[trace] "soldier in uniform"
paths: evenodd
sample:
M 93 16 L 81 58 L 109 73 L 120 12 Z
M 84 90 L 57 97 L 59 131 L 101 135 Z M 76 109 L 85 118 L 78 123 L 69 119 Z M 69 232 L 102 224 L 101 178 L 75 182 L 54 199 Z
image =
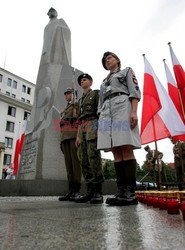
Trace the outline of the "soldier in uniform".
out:
M 179 140 L 175 141 L 172 137 L 171 140 L 174 145 L 173 150 L 174 156 L 174 160 L 176 173 L 176 177 L 179 190 L 182 192 L 185 179 L 185 142 Z
M 153 173 L 154 177 L 155 182 L 156 180 L 158 190 L 160 190 L 159 179 L 159 175 L 157 162 L 157 158 L 158 156 L 159 164 L 159 169 L 161 176 L 161 180 L 162 182 L 166 182 L 165 170 L 164 170 L 162 158 L 163 158 L 163 153 L 159 151 L 155 150 L 151 150 L 151 149 L 148 144 L 147 146 L 144 147 L 144 150 L 147 152 L 146 156 L 146 160 L 145 162 L 152 173 Z
M 136 161 L 133 150 L 141 147 L 138 125 L 137 108 L 141 95 L 136 77 L 132 69 L 128 67 L 121 71 L 121 62 L 117 55 L 111 52 L 105 52 L 102 59 L 102 64 L 105 69 L 110 71 L 108 75 L 104 80 L 100 88 L 100 99 L 98 112 L 100 112 L 98 134 L 98 148 L 106 151 L 111 150 L 114 156 L 114 163 L 117 179 L 117 184 L 119 192 L 118 194 L 111 198 L 107 198 L 106 203 L 110 205 L 130 205 L 139 204 L 135 195 L 136 177 Z
M 102 172 L 101 155 L 99 150 L 97 150 L 97 118 L 98 120 L 97 112 L 99 97 L 99 90 L 92 90 L 91 87 L 93 81 L 92 77 L 88 74 L 81 74 L 78 78 L 78 84 L 82 87 L 84 91 L 82 96 L 78 102 L 78 117 L 79 129 L 78 134 L 76 140 L 76 146 L 78 146 L 78 154 L 82 170 L 83 176 L 85 180 L 87 189 L 87 193 L 79 198 L 74 200 L 78 203 L 84 203 L 90 201 L 91 204 L 103 203 L 102 188 L 102 184 L 104 180 Z
M 73 89 L 71 88 L 67 88 L 64 93 L 67 102 L 67 106 L 66 107 L 61 113 L 61 149 L 64 154 L 65 164 L 66 166 L 67 176 L 69 184 L 69 192 L 64 196 L 59 197 L 59 201 L 64 201 L 68 200 L 72 201 L 77 197 L 79 196 L 79 192 L 81 185 L 81 170 L 80 165 L 77 154 L 77 149 L 75 145 L 76 137 L 78 129 L 78 125 L 77 124 L 75 125 L 77 110 L 77 103 L 72 102 L 73 96 Z

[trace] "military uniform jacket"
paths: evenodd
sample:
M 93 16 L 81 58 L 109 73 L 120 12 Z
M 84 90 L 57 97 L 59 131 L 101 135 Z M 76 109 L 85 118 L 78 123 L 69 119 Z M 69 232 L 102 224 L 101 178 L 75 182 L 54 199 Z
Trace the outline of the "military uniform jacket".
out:
M 155 150 L 150 150 L 146 155 L 146 163 L 148 164 L 152 164 L 150 165 L 154 166 L 155 170 L 158 171 L 157 162 L 157 151 Z M 161 159 L 163 158 L 163 153 L 159 151 L 158 152 L 158 156 L 159 162 L 160 172 L 162 169 L 162 163 Z
M 79 99 L 78 104 L 78 119 L 79 121 L 86 120 L 90 119 L 91 121 L 94 117 L 95 120 L 97 117 L 97 113 L 99 98 L 99 90 L 94 90 L 90 89 L 86 95 L 83 94 L 81 98 Z
M 100 98 L 98 108 L 98 113 L 100 113 L 99 121 L 98 136 L 98 149 L 109 149 L 113 147 L 124 145 L 131 145 L 135 148 L 140 148 L 141 146 L 138 125 L 133 129 L 130 129 L 130 116 L 132 108 L 130 99 L 133 98 L 140 100 L 141 95 L 137 80 L 133 71 L 131 68 L 128 67 L 123 70 L 118 71 L 108 75 L 101 85 L 100 90 Z M 116 95 L 118 93 L 121 95 Z
M 72 104 L 67 105 L 65 109 L 61 112 L 61 141 L 72 139 L 75 139 L 77 134 L 78 126 L 77 122 L 75 117 L 73 117 L 73 112 L 74 104 L 70 103 Z M 76 104 L 75 104 L 76 106 L 78 105 Z

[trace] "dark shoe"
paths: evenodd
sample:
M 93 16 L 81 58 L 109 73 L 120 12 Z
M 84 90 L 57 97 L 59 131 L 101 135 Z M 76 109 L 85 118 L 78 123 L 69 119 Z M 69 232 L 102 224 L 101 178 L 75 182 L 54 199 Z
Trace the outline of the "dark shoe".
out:
M 74 201 L 78 198 L 80 198 L 80 193 L 78 192 L 72 192 L 74 193 L 70 196 L 69 201 Z
M 71 196 L 72 196 L 73 192 L 72 189 L 70 192 L 63 196 L 61 196 L 57 199 L 60 201 L 68 201 Z
M 128 186 L 125 189 L 124 193 L 120 196 L 117 197 L 116 201 L 116 205 L 126 206 L 129 205 L 137 205 L 138 203 L 138 201 L 135 195 L 134 189 L 132 187 Z
M 95 193 L 91 199 L 90 202 L 92 204 L 98 204 L 103 203 L 103 197 L 101 193 Z
M 128 186 L 123 190 L 121 190 L 121 192 L 117 195 L 116 195 L 112 198 L 107 198 L 106 203 L 106 204 L 111 205 L 121 206 L 134 205 L 138 204 L 138 201 L 135 195 L 134 189 L 132 187 Z
M 85 203 L 89 201 L 90 201 L 93 196 L 93 193 L 88 193 L 83 196 L 77 197 L 75 200 L 75 202 L 80 203 Z

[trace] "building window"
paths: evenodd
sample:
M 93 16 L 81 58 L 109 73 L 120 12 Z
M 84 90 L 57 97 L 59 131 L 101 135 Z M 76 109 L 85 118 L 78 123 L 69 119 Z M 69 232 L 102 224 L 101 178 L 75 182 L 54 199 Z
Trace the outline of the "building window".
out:
M 24 85 L 22 85 L 22 92 L 26 93 L 26 86 Z
M 31 92 L 31 88 L 29 86 L 27 89 L 27 94 L 29 94 L 30 96 Z
M 14 94 L 11 95 L 13 96 L 11 97 L 16 98 L 16 95 Z
M 3 166 L 4 165 L 10 165 L 11 163 L 11 155 L 7 154 L 4 154 Z
M 13 144 L 13 138 L 5 137 L 5 147 L 10 148 L 12 148 Z
M 13 88 L 16 89 L 17 89 L 17 81 L 14 80 L 13 83 Z
M 21 98 L 21 101 L 25 102 L 25 98 Z
M 7 121 L 6 127 L 6 131 L 13 132 L 14 132 L 14 122 Z
M 7 85 L 11 87 L 12 79 L 8 78 L 7 83 Z
M 6 95 L 9 96 L 10 96 L 10 92 L 6 91 Z
M 28 118 L 31 114 L 30 112 L 24 111 L 24 120 L 27 120 Z
M 15 118 L 16 114 L 16 108 L 11 106 L 8 106 L 8 115 L 14 116 Z
M 30 104 L 30 100 L 26 100 L 27 103 Z
M 3 75 L 1 74 L 0 74 L 0 81 L 1 83 L 3 79 Z

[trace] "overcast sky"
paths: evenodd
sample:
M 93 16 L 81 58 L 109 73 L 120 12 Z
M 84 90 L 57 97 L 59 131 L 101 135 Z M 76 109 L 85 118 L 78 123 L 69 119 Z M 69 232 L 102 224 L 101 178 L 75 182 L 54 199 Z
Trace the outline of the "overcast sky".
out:
M 92 75 L 94 80 L 93 89 L 98 89 L 102 80 L 107 74 L 101 64 L 101 60 L 102 56 L 105 51 L 112 51 L 120 57 L 122 64 L 122 68 L 129 66 L 133 68 L 138 80 L 142 92 L 143 84 L 144 66 L 142 54 L 145 53 L 147 58 L 151 64 L 160 80 L 166 88 L 166 81 L 162 59 L 166 57 L 166 62 L 172 71 L 171 59 L 167 43 L 170 41 L 177 57 L 185 69 L 185 37 L 184 33 L 185 13 L 185 0 L 96 0 L 34 0 L 30 1 L 20 0 L 1 0 L 0 30 L 1 34 L 0 39 L 0 67 L 1 67 L 30 81 L 36 84 L 36 81 L 43 43 L 43 31 L 49 20 L 47 13 L 50 7 L 54 7 L 58 12 L 58 18 L 63 18 L 66 22 L 71 30 L 72 42 L 72 65 L 80 70 L 88 73 Z M 158 141 L 158 149 L 164 153 L 164 161 L 169 162 L 173 161 L 172 146 L 168 139 Z M 143 148 L 135 151 L 136 158 L 141 165 L 145 158 L 145 152 Z M 139 124 L 141 121 L 141 116 L 142 100 L 139 105 Z M 105 153 L 103 157 L 112 158 L 111 153 Z M 151 144 L 152 149 L 155 144 Z

